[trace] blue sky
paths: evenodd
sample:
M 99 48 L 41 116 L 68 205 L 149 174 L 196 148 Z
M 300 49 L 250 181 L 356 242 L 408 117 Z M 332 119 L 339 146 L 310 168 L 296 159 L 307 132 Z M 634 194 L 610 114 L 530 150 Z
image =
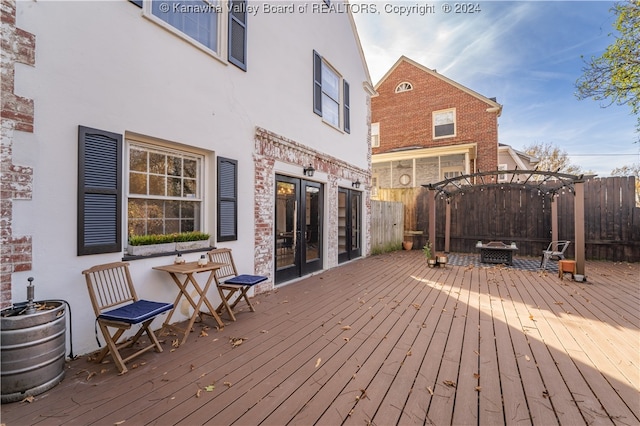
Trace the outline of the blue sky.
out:
M 630 114 L 630 107 L 613 105 L 607 108 L 592 99 L 579 101 L 575 96 L 575 82 L 582 75 L 583 59 L 600 55 L 613 40 L 614 17 L 610 10 L 614 2 L 591 1 L 587 2 L 567 1 L 489 1 L 471 2 L 480 8 L 473 13 L 444 13 L 445 4 L 455 8 L 456 2 L 393 1 L 383 2 L 375 1 L 377 13 L 353 13 L 373 83 L 377 84 L 399 57 L 404 55 L 487 97 L 495 97 L 504 108 L 499 121 L 499 141 L 520 150 L 533 143 L 551 143 L 567 152 L 572 163 L 601 176 L 609 176 L 614 168 L 640 162 L 640 143 L 634 143 L 638 138 L 635 129 L 636 118 Z M 407 15 L 398 13 L 398 6 L 429 5 L 433 13 Z M 352 0 L 352 5 L 368 2 Z

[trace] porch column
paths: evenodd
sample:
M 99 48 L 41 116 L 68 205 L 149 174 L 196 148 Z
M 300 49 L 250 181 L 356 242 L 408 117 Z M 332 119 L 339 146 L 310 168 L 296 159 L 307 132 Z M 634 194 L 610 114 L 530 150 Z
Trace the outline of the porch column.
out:
M 584 181 L 579 181 L 574 183 L 574 212 L 575 234 L 575 246 L 576 268 L 577 273 L 586 276 L 585 271 L 585 234 L 584 211 Z

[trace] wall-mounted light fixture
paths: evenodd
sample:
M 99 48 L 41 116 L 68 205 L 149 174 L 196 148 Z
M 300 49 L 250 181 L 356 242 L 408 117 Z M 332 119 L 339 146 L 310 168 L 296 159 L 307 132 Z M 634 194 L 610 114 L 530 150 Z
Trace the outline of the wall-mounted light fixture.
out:
M 311 164 L 310 163 L 308 167 L 304 167 L 303 171 L 304 175 L 309 177 L 313 177 L 315 170 Z
M 360 188 L 361 183 L 358 178 L 355 182 L 352 182 L 352 187 L 358 189 Z

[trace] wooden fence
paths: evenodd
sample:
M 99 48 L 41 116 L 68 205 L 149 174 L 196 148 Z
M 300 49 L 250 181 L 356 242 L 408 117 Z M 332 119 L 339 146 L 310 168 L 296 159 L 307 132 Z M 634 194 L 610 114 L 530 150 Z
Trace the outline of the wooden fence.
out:
M 481 189 L 476 188 L 451 198 L 451 229 L 450 252 L 474 252 L 476 241 L 493 241 L 516 242 L 519 248 L 518 255 L 539 256 L 551 239 L 551 198 L 529 189 L 489 187 Z M 585 201 L 585 255 L 587 259 L 598 259 L 614 261 L 640 261 L 640 208 L 636 207 L 635 177 L 613 177 L 587 180 L 584 185 Z M 378 193 L 381 200 L 401 202 L 405 205 L 404 215 L 405 231 L 415 230 L 423 231 L 424 235 L 414 237 L 414 248 L 422 248 L 428 237 L 428 190 L 421 187 L 406 189 L 379 189 Z M 574 193 L 567 191 L 556 198 L 558 205 L 558 238 L 575 242 L 574 205 Z M 446 200 L 438 197 L 436 205 L 436 251 L 444 250 L 445 214 Z M 568 257 L 574 257 L 574 244 L 568 248 Z
M 372 200 L 371 205 L 371 244 L 372 252 L 378 252 L 385 251 L 389 248 L 400 245 L 403 241 L 404 219 L 404 207 L 402 202 L 388 202 Z

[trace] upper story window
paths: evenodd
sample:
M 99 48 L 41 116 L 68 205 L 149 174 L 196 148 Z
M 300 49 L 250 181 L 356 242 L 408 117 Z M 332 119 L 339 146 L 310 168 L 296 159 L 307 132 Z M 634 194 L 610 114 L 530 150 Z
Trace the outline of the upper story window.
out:
M 503 173 L 499 174 L 498 175 L 498 182 L 503 182 L 507 181 L 507 174 Z M 506 164 L 498 164 L 497 169 L 497 170 L 501 171 L 504 170 L 508 170 L 508 165 Z
M 202 224 L 202 171 L 204 160 L 202 156 L 176 150 L 130 142 L 128 152 L 128 191 L 127 206 L 128 212 L 127 235 L 167 234 L 201 230 Z
M 346 133 L 350 133 L 350 102 L 349 85 L 347 81 L 316 52 L 314 50 L 313 71 L 313 80 L 314 84 L 313 103 L 314 112 L 318 115 L 322 117 L 324 121 L 337 128 L 342 128 Z
M 413 87 L 411 83 L 407 82 L 402 82 L 396 86 L 395 93 L 399 93 L 409 91 L 413 89 Z
M 171 0 L 151 0 L 145 2 L 145 9 L 147 13 L 167 24 L 171 30 L 184 36 L 211 51 L 219 55 L 220 53 L 220 31 L 223 8 L 218 1 L 198 0 L 173 1 Z
M 437 111 L 432 112 L 433 132 L 433 138 L 436 139 L 437 138 L 452 137 L 456 135 L 456 112 L 455 108 L 445 110 Z
M 379 123 L 372 123 L 371 126 L 371 143 L 372 147 L 379 147 L 380 145 L 380 130 Z
M 129 0 L 143 9 L 144 15 L 161 26 L 193 44 L 218 59 L 222 59 L 226 48 L 228 62 L 245 71 L 247 70 L 247 0 L 230 0 L 228 5 L 222 0 L 186 0 L 182 1 L 168 0 Z M 227 28 L 225 41 L 225 22 Z

